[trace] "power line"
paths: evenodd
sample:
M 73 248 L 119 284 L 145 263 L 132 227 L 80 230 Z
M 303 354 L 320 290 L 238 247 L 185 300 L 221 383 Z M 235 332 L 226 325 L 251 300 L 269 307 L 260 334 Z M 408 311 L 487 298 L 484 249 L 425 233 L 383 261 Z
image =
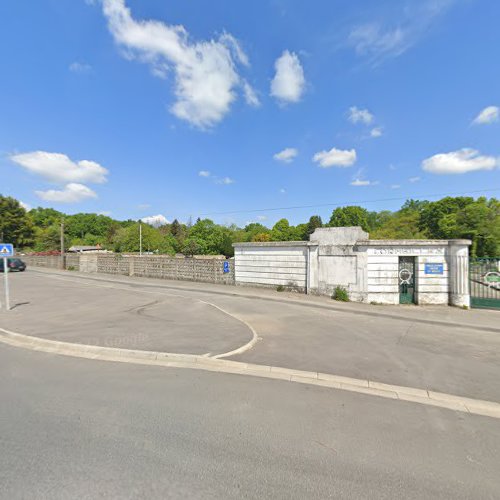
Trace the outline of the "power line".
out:
M 302 205 L 283 207 L 274 207 L 254 209 L 202 213 L 198 216 L 228 215 L 263 212 L 293 210 L 297 209 L 331 207 L 338 207 L 347 205 L 373 203 L 395 201 L 406 201 L 409 197 L 396 197 L 392 198 L 377 199 L 361 201 L 348 201 L 333 203 L 306 205 Z M 427 198 L 451 196 L 457 196 L 500 191 L 500 188 L 493 188 L 495 189 L 476 190 L 461 192 L 454 192 L 433 194 L 421 195 L 417 198 Z

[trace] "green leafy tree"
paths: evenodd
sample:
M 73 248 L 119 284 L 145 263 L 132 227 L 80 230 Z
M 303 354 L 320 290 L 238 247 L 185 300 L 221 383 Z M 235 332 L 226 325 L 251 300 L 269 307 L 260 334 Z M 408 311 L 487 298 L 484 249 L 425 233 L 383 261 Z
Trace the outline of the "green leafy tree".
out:
M 419 213 L 416 211 L 399 211 L 386 220 L 382 225 L 370 233 L 370 238 L 375 239 L 425 239 L 428 235 L 419 228 Z
M 29 211 L 29 214 L 35 226 L 41 228 L 47 228 L 54 224 L 60 224 L 65 216 L 63 213 L 51 208 L 46 208 L 38 207 Z
M 37 252 L 48 251 L 60 250 L 60 224 L 53 224 L 47 227 L 35 227 L 35 235 L 33 247 L 33 250 Z
M 323 227 L 323 223 L 321 217 L 318 215 L 315 215 L 311 216 L 308 223 L 307 224 L 307 238 L 303 239 L 308 239 L 313 232 L 318 228 L 322 228 Z
M 0 241 L 9 243 L 13 243 L 16 248 L 21 248 L 33 244 L 34 228 L 32 220 L 25 210 L 15 198 L 0 196 Z
M 228 256 L 233 255 L 231 231 L 229 228 L 215 224 L 211 219 L 200 219 L 189 229 L 188 236 L 188 240 L 196 242 L 198 249 L 198 253 L 204 255 L 213 255 L 222 254 Z
M 271 241 L 292 241 L 295 239 L 296 235 L 293 227 L 290 225 L 288 220 L 283 218 L 283 219 L 278 220 L 271 230 Z
M 337 208 L 333 211 L 329 223 L 329 227 L 345 227 L 360 226 L 365 231 L 369 231 L 368 214 L 367 210 L 358 206 L 347 206 Z
M 143 252 L 151 252 L 163 254 L 175 254 L 173 238 L 169 235 L 162 235 L 158 229 L 143 223 L 142 226 L 142 248 Z M 136 223 L 135 225 L 120 229 L 117 233 L 114 242 L 114 250 L 118 252 L 140 252 L 140 238 L 139 223 Z

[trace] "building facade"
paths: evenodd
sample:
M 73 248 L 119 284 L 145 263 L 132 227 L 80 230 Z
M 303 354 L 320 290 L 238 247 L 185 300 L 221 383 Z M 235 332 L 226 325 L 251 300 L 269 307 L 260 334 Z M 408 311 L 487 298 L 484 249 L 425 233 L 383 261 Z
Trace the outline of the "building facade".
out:
M 312 294 L 332 295 L 337 287 L 345 289 L 352 301 L 386 304 L 412 303 L 417 304 L 447 304 L 463 307 L 470 307 L 468 264 L 470 240 L 370 240 L 368 234 L 358 227 L 342 228 L 319 228 L 311 236 L 309 242 L 255 242 L 234 244 L 235 252 L 235 284 L 240 285 L 269 286 L 281 286 Z

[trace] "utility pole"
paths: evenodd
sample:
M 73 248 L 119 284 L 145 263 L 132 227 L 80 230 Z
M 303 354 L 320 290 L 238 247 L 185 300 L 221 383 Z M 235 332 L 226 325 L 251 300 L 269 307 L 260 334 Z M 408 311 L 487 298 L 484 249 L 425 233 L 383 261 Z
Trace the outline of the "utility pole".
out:
M 142 256 L 142 221 L 139 221 L 139 242 L 140 252 L 140 256 Z
M 61 222 L 60 239 L 60 243 L 61 263 L 61 269 L 64 270 L 65 268 L 65 254 L 64 233 L 64 218 Z

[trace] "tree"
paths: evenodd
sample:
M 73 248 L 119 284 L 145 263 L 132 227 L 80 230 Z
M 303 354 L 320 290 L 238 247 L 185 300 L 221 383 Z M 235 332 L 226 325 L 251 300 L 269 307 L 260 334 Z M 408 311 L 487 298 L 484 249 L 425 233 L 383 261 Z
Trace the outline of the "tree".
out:
M 374 239 L 424 239 L 427 237 L 426 233 L 420 230 L 419 225 L 419 213 L 415 211 L 407 211 L 398 212 L 384 222 L 384 224 L 370 233 L 370 237 Z
M 315 215 L 311 216 L 308 223 L 307 224 L 307 239 L 309 238 L 311 234 L 315 231 L 315 229 L 323 227 L 322 218 L 318 215 Z
M 173 239 L 170 235 L 162 235 L 158 229 L 146 224 L 142 224 L 142 250 L 145 251 L 163 254 L 175 254 Z M 136 223 L 135 225 L 119 229 L 116 234 L 114 242 L 114 250 L 118 252 L 140 252 L 140 242 L 139 223 Z
M 37 252 L 60 250 L 60 224 L 53 224 L 47 227 L 35 227 L 35 235 L 33 247 L 33 250 Z
M 245 235 L 243 241 L 259 241 L 254 239 L 257 235 L 270 233 L 269 229 L 260 223 L 253 222 L 246 225 L 244 229 Z
M 440 239 L 447 238 L 449 233 L 445 228 L 440 221 L 447 216 L 455 214 L 463 209 L 468 205 L 474 202 L 474 199 L 470 197 L 446 197 L 438 201 L 426 203 L 420 210 L 420 218 L 419 223 L 420 229 L 428 233 L 429 237 L 435 239 Z
M 29 214 L 35 226 L 38 227 L 48 228 L 50 226 L 54 224 L 60 224 L 61 220 L 66 216 L 63 213 L 51 208 L 46 208 L 38 207 L 29 211 Z
M 271 231 L 271 241 L 293 241 L 295 238 L 295 233 L 294 228 L 290 226 L 288 220 L 283 218 L 276 222 Z
M 207 254 L 212 255 L 222 254 L 228 256 L 232 256 L 233 254 L 231 232 L 229 228 L 215 224 L 211 219 L 199 219 L 189 230 L 188 235 L 188 239 L 195 242 L 197 244 L 198 252 L 203 255 Z
M 365 231 L 369 231 L 368 214 L 367 210 L 358 206 L 347 206 L 337 208 L 333 211 L 328 225 L 331 227 L 345 227 L 360 226 Z
M 33 243 L 34 229 L 32 220 L 18 201 L 11 197 L 5 197 L 0 194 L 0 241 L 9 243 L 13 243 L 15 247 L 23 247 L 28 246 Z
M 266 242 L 271 241 L 271 234 L 268 232 L 264 233 L 259 233 L 253 236 L 251 241 L 256 242 Z

